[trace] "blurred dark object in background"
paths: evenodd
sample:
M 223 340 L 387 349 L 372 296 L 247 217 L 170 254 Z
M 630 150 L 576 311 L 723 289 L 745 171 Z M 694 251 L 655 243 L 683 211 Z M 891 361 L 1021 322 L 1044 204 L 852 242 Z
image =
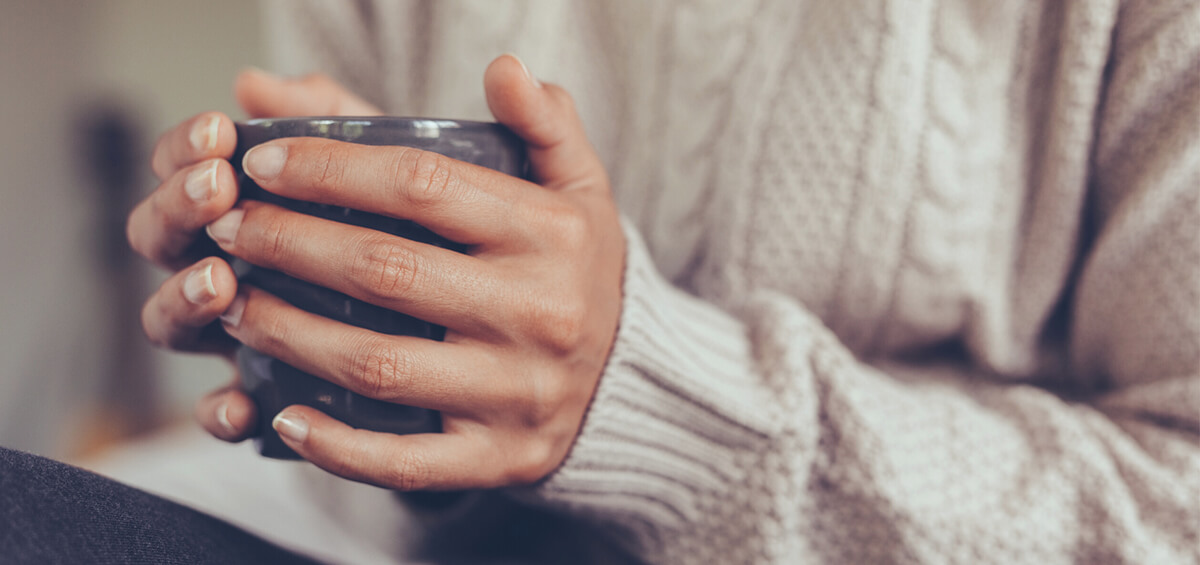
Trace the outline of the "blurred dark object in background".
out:
M 102 248 L 101 267 L 116 271 L 125 271 L 133 257 L 124 239 L 114 236 L 124 233 L 125 218 L 135 202 L 140 166 L 139 140 L 134 119 L 117 104 L 105 103 L 85 108 L 80 117 L 80 142 L 79 153 L 83 160 L 85 178 L 93 179 L 98 204 L 97 213 L 100 220 L 100 232 L 106 236 L 98 240 Z
M 79 143 L 77 150 L 82 162 L 82 177 L 90 180 L 91 186 L 84 186 L 86 201 L 95 203 L 95 246 L 93 270 L 98 285 L 97 294 L 106 297 L 112 330 L 97 336 L 112 353 L 108 357 L 108 367 L 100 367 L 96 421 L 82 440 L 79 450 L 81 454 L 104 448 L 114 442 L 150 431 L 162 422 L 161 396 L 151 370 L 151 363 L 140 321 L 141 304 L 148 293 L 140 263 L 125 239 L 125 220 L 141 195 L 147 150 L 142 145 L 139 125 L 131 112 L 114 102 L 98 102 L 84 105 L 78 121 Z

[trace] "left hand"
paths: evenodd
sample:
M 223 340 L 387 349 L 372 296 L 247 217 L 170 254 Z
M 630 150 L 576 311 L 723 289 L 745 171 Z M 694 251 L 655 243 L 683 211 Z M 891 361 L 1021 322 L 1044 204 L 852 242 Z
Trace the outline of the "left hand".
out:
M 243 287 L 223 317 L 225 330 L 238 341 L 310 373 L 375 399 L 440 410 L 445 433 L 402 436 L 354 429 L 312 408 L 291 405 L 273 421 L 287 445 L 316 465 L 347 478 L 403 491 L 481 488 L 533 483 L 560 465 L 575 439 L 612 345 L 619 315 L 625 242 L 603 166 L 588 141 L 569 95 L 558 86 L 537 83 L 514 56 L 501 56 L 485 72 L 485 92 L 493 115 L 527 142 L 534 183 L 416 149 L 365 146 L 314 138 L 277 139 L 246 154 L 244 168 L 265 190 L 288 197 L 342 206 L 415 221 L 447 238 L 471 246 L 465 255 L 374 231 L 304 215 L 260 202 L 243 202 L 210 225 L 209 232 L 225 251 L 251 262 L 447 327 L 445 342 L 379 334 L 304 312 L 259 289 Z

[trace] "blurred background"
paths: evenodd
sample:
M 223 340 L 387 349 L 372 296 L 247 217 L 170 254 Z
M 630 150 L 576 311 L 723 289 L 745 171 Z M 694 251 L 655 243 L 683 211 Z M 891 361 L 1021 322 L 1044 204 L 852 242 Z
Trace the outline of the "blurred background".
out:
M 230 88 L 236 72 L 247 65 L 262 65 L 258 3 L 230 0 L 197 2 L 134 0 L 7 0 L 0 3 L 0 205 L 0 338 L 0 445 L 69 460 L 85 458 L 119 442 L 189 420 L 192 402 L 206 391 L 227 381 L 232 370 L 224 361 L 152 350 L 140 330 L 140 304 L 166 276 L 127 251 L 123 223 L 133 204 L 156 186 L 147 165 L 154 139 L 169 126 L 201 110 L 222 110 L 239 119 Z

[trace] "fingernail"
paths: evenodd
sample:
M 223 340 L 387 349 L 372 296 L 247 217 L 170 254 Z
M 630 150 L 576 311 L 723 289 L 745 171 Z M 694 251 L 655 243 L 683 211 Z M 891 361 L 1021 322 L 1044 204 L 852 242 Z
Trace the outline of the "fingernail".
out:
M 184 187 L 186 193 L 190 199 L 197 203 L 203 203 L 211 199 L 218 191 L 216 175 L 218 164 L 218 160 L 213 160 L 209 166 L 196 169 L 189 174 L 185 180 Z
M 250 176 L 258 181 L 268 181 L 277 177 L 282 171 L 287 159 L 287 150 L 282 145 L 267 143 L 255 147 L 248 151 L 243 159 L 243 170 Z
M 309 424 L 305 419 L 297 415 L 285 411 L 279 413 L 273 420 L 272 427 L 283 437 L 297 443 L 303 443 L 308 435 L 309 429 Z
M 532 73 L 522 59 L 516 55 L 512 53 L 506 53 L 517 61 L 520 65 L 527 79 L 536 87 L 540 87 L 540 83 Z
M 220 121 L 219 117 L 214 115 L 205 120 L 200 121 L 194 124 L 189 136 L 189 140 L 194 150 L 198 152 L 208 152 L 215 149 L 218 139 L 218 130 Z
M 202 268 L 194 271 L 187 276 L 183 285 L 183 292 L 186 299 L 190 302 L 196 305 L 203 305 L 215 297 L 217 293 L 212 278 L 212 271 L 213 265 L 210 263 Z
M 231 436 L 237 434 L 237 431 L 232 424 L 228 417 L 228 410 L 229 408 L 228 401 L 224 401 L 217 406 L 216 413 L 216 418 L 219 424 L 226 433 Z
M 210 237 L 219 244 L 223 246 L 229 246 L 234 244 L 236 237 L 244 216 L 244 210 L 239 209 L 235 209 L 228 212 L 207 226 L 206 230 Z
M 239 293 L 230 304 L 224 313 L 218 317 L 226 326 L 237 328 L 242 318 L 246 304 L 246 297 Z

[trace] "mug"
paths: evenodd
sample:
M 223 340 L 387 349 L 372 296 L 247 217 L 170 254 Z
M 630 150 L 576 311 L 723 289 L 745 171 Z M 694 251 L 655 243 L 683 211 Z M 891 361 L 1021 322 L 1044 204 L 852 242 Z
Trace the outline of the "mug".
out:
M 441 237 L 413 222 L 346 208 L 285 198 L 260 189 L 241 169 L 242 156 L 253 146 L 273 139 L 289 137 L 319 137 L 361 144 L 414 147 L 525 179 L 528 167 L 524 143 L 504 126 L 494 123 L 422 118 L 380 117 L 305 117 L 252 120 L 236 124 L 237 146 L 232 159 L 239 186 L 240 198 L 264 201 L 313 216 L 372 229 L 424 243 L 463 252 L 466 247 Z M 441 420 L 436 411 L 375 400 L 356 393 L 302 371 L 243 345 L 236 354 L 243 388 L 257 406 L 256 441 L 259 452 L 268 458 L 295 459 L 300 457 L 283 442 L 271 426 L 272 419 L 286 406 L 298 404 L 314 407 L 355 428 L 398 434 L 441 432 Z M 415 336 L 441 341 L 445 334 L 445 328 L 277 272 L 234 259 L 232 263 L 240 284 L 249 284 L 271 293 L 297 307 L 331 319 L 385 334 Z

